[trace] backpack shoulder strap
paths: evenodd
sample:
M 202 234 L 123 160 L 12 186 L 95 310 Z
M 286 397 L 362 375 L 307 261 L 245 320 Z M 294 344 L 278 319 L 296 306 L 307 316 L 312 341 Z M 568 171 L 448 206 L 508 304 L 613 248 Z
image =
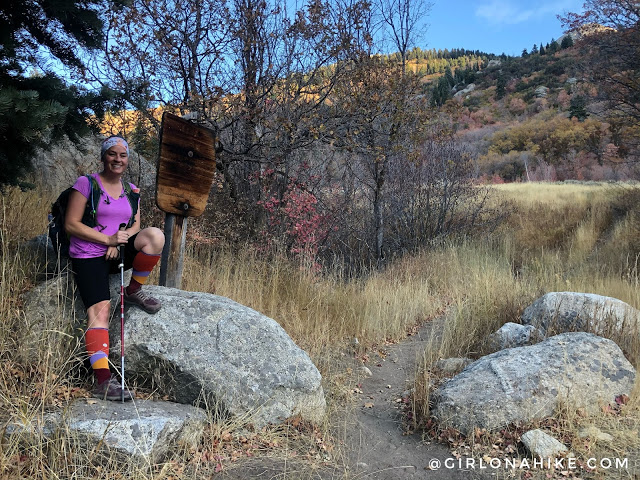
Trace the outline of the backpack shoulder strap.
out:
M 130 204 L 132 213 L 128 224 L 126 228 L 130 228 L 135 222 L 135 219 L 138 209 L 140 194 L 132 190 L 130 182 L 123 182 L 123 186 L 125 194 Z
M 93 228 L 97 223 L 97 210 L 102 192 L 100 187 L 97 181 L 93 175 L 86 175 L 90 185 L 90 194 L 87 200 L 85 211 L 82 221 L 85 224 Z

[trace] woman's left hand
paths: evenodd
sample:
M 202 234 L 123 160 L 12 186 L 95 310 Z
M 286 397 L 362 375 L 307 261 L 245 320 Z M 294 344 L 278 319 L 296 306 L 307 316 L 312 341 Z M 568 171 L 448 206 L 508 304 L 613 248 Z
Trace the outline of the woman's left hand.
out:
M 118 248 L 113 246 L 109 246 L 108 248 L 105 256 L 107 260 L 113 260 L 118 258 L 119 257 L 119 253 Z

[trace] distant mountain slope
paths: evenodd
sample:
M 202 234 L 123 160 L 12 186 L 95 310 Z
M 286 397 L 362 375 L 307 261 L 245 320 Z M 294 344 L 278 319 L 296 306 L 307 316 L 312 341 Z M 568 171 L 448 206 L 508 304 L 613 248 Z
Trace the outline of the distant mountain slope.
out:
M 635 178 L 636 173 L 627 160 L 627 146 L 633 132 L 626 130 L 614 119 L 604 116 L 597 88 L 586 80 L 580 70 L 580 48 L 573 45 L 572 37 L 565 36 L 561 47 L 542 47 L 520 57 L 461 57 L 483 59 L 482 68 L 446 66 L 443 73 L 432 77 L 429 81 L 433 102 L 454 116 L 460 142 L 464 143 L 476 163 L 476 176 L 493 181 L 586 179 L 591 180 L 613 180 Z

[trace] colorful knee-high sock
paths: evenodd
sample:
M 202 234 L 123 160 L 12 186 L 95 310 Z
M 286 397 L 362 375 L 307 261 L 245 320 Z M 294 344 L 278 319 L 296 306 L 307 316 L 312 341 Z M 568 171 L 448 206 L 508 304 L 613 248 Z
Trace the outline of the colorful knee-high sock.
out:
M 90 362 L 99 385 L 109 380 L 111 376 L 108 363 L 109 343 L 109 336 L 108 329 L 104 328 L 89 328 L 85 334 L 85 343 Z
M 127 288 L 127 292 L 130 294 L 138 290 L 141 286 L 145 284 L 149 275 L 160 259 L 160 255 L 147 254 L 141 251 L 136 254 L 133 260 L 133 270 L 130 284 Z

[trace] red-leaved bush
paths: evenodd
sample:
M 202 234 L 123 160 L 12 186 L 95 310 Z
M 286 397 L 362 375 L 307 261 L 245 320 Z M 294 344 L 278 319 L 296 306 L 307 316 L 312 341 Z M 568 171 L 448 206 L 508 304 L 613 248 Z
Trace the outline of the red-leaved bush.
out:
M 284 246 L 287 252 L 300 260 L 302 265 L 309 266 L 316 271 L 319 267 L 317 257 L 320 245 L 327 235 L 328 231 L 328 225 L 327 216 L 319 211 L 317 198 L 307 187 L 306 183 L 292 178 L 287 184 L 283 194 L 267 192 L 269 182 L 265 182 L 263 188 L 264 199 L 257 202 L 265 213 L 265 224 L 261 234 L 263 244 L 258 247 L 263 250 L 268 250 L 276 246 Z M 264 178 L 273 175 L 273 170 L 266 170 L 260 175 Z

